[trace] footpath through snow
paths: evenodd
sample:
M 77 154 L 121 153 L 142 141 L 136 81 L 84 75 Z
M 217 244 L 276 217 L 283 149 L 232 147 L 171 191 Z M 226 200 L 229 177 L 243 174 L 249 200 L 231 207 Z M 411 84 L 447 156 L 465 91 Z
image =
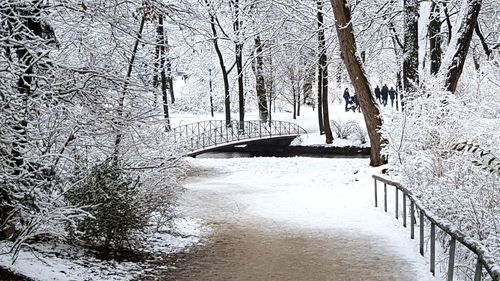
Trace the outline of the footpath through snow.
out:
M 223 159 L 194 159 L 189 161 L 201 173 L 185 183 L 187 190 L 181 207 L 187 215 L 203 218 L 214 226 L 213 244 L 207 246 L 210 250 L 203 249 L 191 251 L 192 257 L 184 264 L 179 265 L 177 271 L 169 272 L 171 280 L 435 280 L 428 272 L 424 259 L 419 256 L 415 244 L 408 237 L 406 231 L 388 214 L 372 206 L 373 195 L 371 175 L 379 170 L 368 167 L 368 159 L 326 159 L 298 158 L 245 158 Z

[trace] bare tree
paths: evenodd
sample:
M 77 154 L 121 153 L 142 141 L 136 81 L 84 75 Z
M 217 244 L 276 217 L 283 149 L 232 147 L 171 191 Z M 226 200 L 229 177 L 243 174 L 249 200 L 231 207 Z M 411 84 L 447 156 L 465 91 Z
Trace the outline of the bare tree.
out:
M 333 137 L 330 125 L 329 114 L 328 91 L 328 64 L 326 52 L 325 32 L 323 12 L 323 0 L 319 0 L 316 2 L 318 11 L 317 13 L 318 25 L 318 50 L 319 54 L 318 71 L 318 97 L 321 97 L 321 104 L 318 103 L 318 113 L 320 110 L 320 105 L 322 110 L 322 116 L 318 117 L 321 119 L 320 124 L 320 128 L 322 125 L 324 131 L 327 145 L 333 143 Z
M 386 162 L 381 155 L 381 147 L 383 140 L 379 131 L 382 123 L 379 114 L 379 110 L 374 101 L 371 93 L 370 86 L 357 54 L 357 48 L 352 25 L 350 8 L 346 0 L 331 0 L 334 15 L 336 22 L 335 26 L 340 44 L 341 53 L 352 83 L 356 91 L 366 124 L 371 145 L 370 161 L 370 165 L 375 166 L 380 166 Z

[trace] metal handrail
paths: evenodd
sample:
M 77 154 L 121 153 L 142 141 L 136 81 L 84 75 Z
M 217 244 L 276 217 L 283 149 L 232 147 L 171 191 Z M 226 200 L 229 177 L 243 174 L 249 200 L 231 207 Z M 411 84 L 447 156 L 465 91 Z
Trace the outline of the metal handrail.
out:
M 453 281 L 455 251 L 456 245 L 456 241 L 458 241 L 477 256 L 476 269 L 475 267 L 474 281 L 480 281 L 482 277 L 482 268 L 484 267 L 493 281 L 500 281 L 500 267 L 490 255 L 485 247 L 456 228 L 448 221 L 441 218 L 429 211 L 425 209 L 424 204 L 407 189 L 399 183 L 394 181 L 389 180 L 377 175 L 373 175 L 375 194 L 375 207 L 378 207 L 378 200 L 377 181 L 384 183 L 384 209 L 387 213 L 387 185 L 395 187 L 396 205 L 395 211 L 396 215 L 396 219 L 398 219 L 399 198 L 398 191 L 403 192 L 403 226 L 406 227 L 406 199 L 410 199 L 411 240 L 414 238 L 415 210 L 419 211 L 420 215 L 420 254 L 424 257 L 424 219 L 426 218 L 431 224 L 430 271 L 435 275 L 435 227 L 437 226 L 451 237 L 450 241 L 449 260 L 447 276 L 448 281 Z
M 259 120 L 244 121 L 242 122 L 232 120 L 228 123 L 224 120 L 211 120 L 192 123 L 174 128 L 169 132 L 168 136 L 172 142 L 183 147 L 191 152 L 202 149 L 207 149 L 219 146 L 225 144 L 254 139 L 260 139 L 284 136 L 292 136 L 307 133 L 305 129 L 294 123 L 283 121 L 279 121 L 263 122 Z

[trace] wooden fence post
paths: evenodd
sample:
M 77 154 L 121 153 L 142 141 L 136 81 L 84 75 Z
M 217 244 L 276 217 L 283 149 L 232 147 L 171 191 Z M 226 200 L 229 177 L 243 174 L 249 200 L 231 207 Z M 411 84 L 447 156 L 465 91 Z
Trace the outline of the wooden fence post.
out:
M 455 253 L 456 243 L 456 239 L 452 237 L 450 241 L 449 258 L 448 270 L 447 277 L 447 281 L 453 281 L 454 269 Z
M 435 225 L 432 221 L 431 223 L 430 236 L 430 273 L 431 271 L 434 277 L 435 275 Z
M 419 228 L 420 236 L 420 253 L 423 257 L 424 255 L 424 213 L 422 209 L 421 208 L 419 213 L 420 217 L 420 230 Z

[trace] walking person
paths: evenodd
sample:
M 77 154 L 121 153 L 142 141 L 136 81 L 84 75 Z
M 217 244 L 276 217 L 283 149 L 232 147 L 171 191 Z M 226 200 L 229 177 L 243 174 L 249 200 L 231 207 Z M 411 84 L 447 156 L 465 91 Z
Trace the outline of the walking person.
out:
M 391 101 L 391 107 L 394 107 L 394 101 L 396 97 L 397 99 L 397 94 L 393 87 L 391 87 L 388 93 L 389 95 L 389 97 Z M 396 102 L 397 104 L 397 101 Z
M 352 96 L 353 108 L 352 106 L 353 112 L 357 112 L 356 111 L 357 108 L 358 112 L 361 112 L 359 103 L 356 93 Z
M 375 92 L 375 93 L 376 102 L 377 100 L 380 105 L 381 101 L 381 92 L 379 86 L 377 85 L 374 92 Z
M 382 103 L 385 107 L 387 105 L 388 97 L 388 91 L 389 91 L 387 86 L 385 83 L 384 86 L 382 88 L 381 93 Z
M 350 98 L 350 95 L 347 87 L 344 92 L 343 97 L 345 101 L 345 111 L 347 112 L 349 110 L 348 106 Z

